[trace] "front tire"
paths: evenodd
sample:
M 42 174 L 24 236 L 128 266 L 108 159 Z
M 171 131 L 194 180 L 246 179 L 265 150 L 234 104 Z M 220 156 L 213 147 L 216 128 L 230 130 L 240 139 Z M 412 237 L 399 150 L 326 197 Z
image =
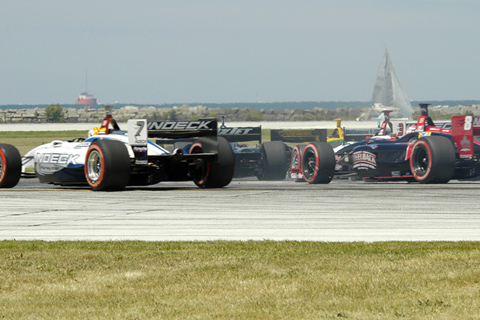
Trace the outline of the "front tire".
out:
M 333 149 L 330 145 L 324 142 L 314 142 L 307 145 L 304 150 L 302 157 L 302 173 L 305 180 L 306 181 L 311 184 L 328 184 L 333 178 L 335 170 L 335 157 Z
M 84 170 L 87 182 L 94 191 L 120 191 L 124 189 L 128 183 L 130 176 L 131 168 L 130 157 L 125 144 L 119 141 L 113 140 L 95 140 L 90 146 L 86 155 Z
M 20 179 L 22 166 L 20 153 L 17 148 L 12 145 L 8 144 L 0 144 L 0 188 L 11 188 L 17 185 Z
M 418 139 L 412 147 L 412 153 L 410 159 L 410 168 L 415 180 L 421 183 L 446 183 L 453 178 L 455 167 L 455 150 L 453 144 L 448 138 L 440 136 L 429 136 Z

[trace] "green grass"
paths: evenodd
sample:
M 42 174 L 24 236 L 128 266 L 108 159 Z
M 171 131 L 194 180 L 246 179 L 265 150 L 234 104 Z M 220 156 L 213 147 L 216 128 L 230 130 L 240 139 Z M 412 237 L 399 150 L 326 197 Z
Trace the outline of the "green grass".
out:
M 4 131 L 0 132 L 0 142 L 14 145 L 19 151 L 22 156 L 26 154 L 30 150 L 42 144 L 48 143 L 54 140 L 66 140 L 76 138 L 86 138 L 87 134 L 87 131 L 81 130 L 73 130 L 69 131 Z
M 344 243 L 251 241 L 241 242 L 76 242 L 1 241 L 0 249 L 0 318 L 13 319 L 253 319 L 478 319 L 480 315 L 480 242 L 414 242 Z

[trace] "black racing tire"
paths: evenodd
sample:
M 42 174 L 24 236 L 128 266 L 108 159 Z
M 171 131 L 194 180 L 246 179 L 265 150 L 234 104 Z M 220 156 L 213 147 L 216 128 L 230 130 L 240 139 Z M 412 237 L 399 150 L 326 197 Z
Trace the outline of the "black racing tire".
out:
M 302 158 L 303 152 L 306 146 L 307 145 L 296 145 L 292 150 L 291 156 L 290 169 L 293 170 L 297 171 L 301 173 Z M 296 182 L 305 182 L 305 178 L 294 178 L 293 180 Z
M 268 141 L 260 145 L 261 161 L 260 166 L 261 170 L 257 177 L 260 180 L 283 180 L 286 178 L 287 168 L 287 156 L 285 143 L 281 141 Z
M 302 173 L 305 180 L 306 181 L 311 184 L 328 184 L 333 179 L 335 171 L 335 155 L 332 147 L 327 142 L 313 142 L 306 146 L 302 155 Z
M 235 156 L 231 147 L 227 140 L 222 137 L 217 137 L 217 141 L 207 138 L 201 138 L 191 146 L 189 153 L 217 153 L 217 158 L 213 161 L 209 162 L 199 159 L 195 167 L 196 168 L 193 174 L 193 180 L 196 185 L 201 188 L 221 188 L 229 184 L 233 178 L 235 167 Z
M 131 163 L 129 154 L 125 144 L 123 142 L 115 140 L 95 140 L 90 146 L 86 154 L 84 170 L 87 182 L 94 191 L 122 191 L 128 184 L 131 172 Z
M 0 144 L 0 188 L 11 188 L 17 185 L 20 179 L 22 166 L 21 157 L 19 152 L 17 148 L 12 145 L 8 144 Z
M 410 168 L 413 176 L 416 181 L 422 183 L 446 183 L 451 180 L 454 174 L 456 159 L 454 145 L 448 138 L 440 136 L 430 136 L 426 137 L 422 137 L 416 141 L 412 148 L 410 160 Z

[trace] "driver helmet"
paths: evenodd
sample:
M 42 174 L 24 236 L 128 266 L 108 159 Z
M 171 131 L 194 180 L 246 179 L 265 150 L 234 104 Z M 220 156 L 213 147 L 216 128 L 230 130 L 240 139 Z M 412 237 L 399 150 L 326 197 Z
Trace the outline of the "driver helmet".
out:
M 100 130 L 100 128 L 99 127 L 95 127 L 91 129 L 90 129 L 88 133 L 87 138 L 89 138 L 95 135 L 99 135 L 98 134 Z

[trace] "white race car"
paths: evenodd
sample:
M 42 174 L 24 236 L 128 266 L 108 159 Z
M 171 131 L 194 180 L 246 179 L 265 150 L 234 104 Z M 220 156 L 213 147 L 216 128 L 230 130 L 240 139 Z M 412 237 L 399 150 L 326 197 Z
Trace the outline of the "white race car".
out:
M 217 136 L 217 119 L 204 119 L 196 121 L 160 121 L 148 122 L 144 119 L 128 120 L 128 131 L 122 131 L 111 115 L 107 114 L 100 128 L 95 128 L 90 131 L 86 139 L 76 139 L 65 141 L 56 140 L 32 149 L 22 159 L 22 173 L 28 175 L 27 168 L 33 168 L 40 182 L 62 185 L 75 185 L 88 184 L 93 190 L 104 191 L 123 190 L 126 186 L 155 184 L 161 181 L 182 181 L 193 180 L 200 188 L 219 188 L 228 185 L 233 178 L 235 162 L 233 151 L 226 140 Z M 190 138 L 197 137 L 186 153 L 180 149 L 169 151 L 148 138 L 156 138 L 166 142 L 170 139 Z

